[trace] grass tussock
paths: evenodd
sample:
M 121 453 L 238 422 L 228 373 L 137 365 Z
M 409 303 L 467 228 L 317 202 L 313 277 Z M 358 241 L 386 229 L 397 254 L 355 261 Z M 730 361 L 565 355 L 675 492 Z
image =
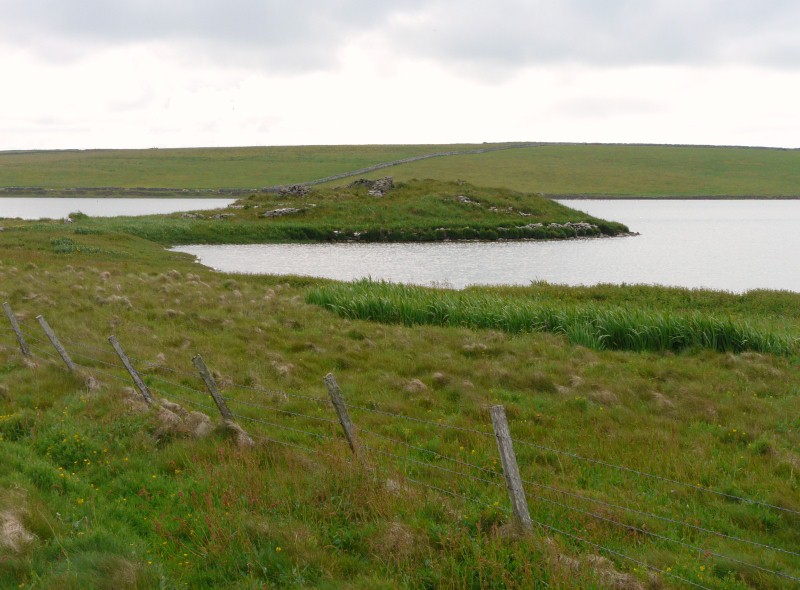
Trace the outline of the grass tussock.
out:
M 739 353 L 749 351 L 790 356 L 797 352 L 797 338 L 756 330 L 744 323 L 699 313 L 683 314 L 623 308 L 597 304 L 563 305 L 531 301 L 525 298 L 484 293 L 476 289 L 466 292 L 445 291 L 366 280 L 351 283 L 326 285 L 308 292 L 307 301 L 327 308 L 346 318 L 368 320 L 412 326 L 426 324 L 477 329 L 492 329 L 514 334 L 534 332 L 548 332 L 566 336 L 570 343 L 598 350 L 667 351 L 679 352 L 689 349 L 709 349 L 714 351 Z

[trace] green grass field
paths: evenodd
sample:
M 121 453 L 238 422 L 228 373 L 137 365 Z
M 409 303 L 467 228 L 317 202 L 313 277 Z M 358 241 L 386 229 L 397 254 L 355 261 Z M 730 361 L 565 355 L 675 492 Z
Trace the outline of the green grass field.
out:
M 556 195 L 630 196 L 669 196 L 800 197 L 800 150 L 714 147 L 613 145 L 561 145 L 555 144 L 470 155 L 434 158 L 384 169 L 366 176 L 392 175 L 398 180 L 429 178 L 444 181 L 462 179 L 476 185 Z M 326 146 L 249 148 L 83 151 L 0 153 L 0 187 L 155 187 L 197 189 L 255 189 L 268 186 L 308 182 L 336 174 L 354 171 L 374 164 L 445 151 L 467 151 L 492 145 L 453 145 L 377 146 Z
M 41 222 L 11 222 L 0 233 L 0 298 L 12 305 L 37 356 L 32 364 L 23 358 L 4 319 L 0 335 L 0 588 L 123 588 L 687 588 L 686 582 L 714 590 L 791 589 L 800 574 L 800 377 L 797 353 L 717 352 L 700 342 L 678 351 L 599 350 L 571 343 L 569 335 L 476 327 L 376 322 L 344 317 L 307 301 L 336 283 L 288 277 L 230 276 L 210 271 L 150 241 L 122 233 Z M 800 331 L 800 294 L 765 292 L 742 295 L 650 287 L 567 288 L 540 284 L 525 288 L 469 289 L 465 302 L 483 301 L 483 313 L 505 314 L 509 304 L 574 309 L 642 309 L 653 315 L 695 313 L 797 341 Z M 516 444 L 535 528 L 528 538 L 514 536 L 494 440 L 488 410 L 492 404 L 504 404 Z M 145 408 L 105 339 L 114 332 L 156 395 L 211 417 L 211 431 L 200 437 L 202 417 Z M 221 422 L 190 361 L 198 352 L 210 366 L 241 425 L 257 440 L 254 448 L 239 448 Z M 322 376 L 335 373 L 366 448 L 369 470 L 354 462 L 326 398 Z M 71 376 L 50 348 L 34 317 L 43 313 L 82 370 Z M 667 479 L 658 479 L 580 459 L 576 455 Z M 100 386 L 86 385 L 91 374 Z
M 478 146 L 470 145 L 425 146 L 398 146 L 328 146 L 123 150 L 105 150 L 38 152 L 0 152 L 0 186 L 31 186 L 52 188 L 75 187 L 151 187 L 202 189 L 235 188 L 256 189 L 261 187 L 305 182 L 385 162 L 442 151 L 470 150 Z

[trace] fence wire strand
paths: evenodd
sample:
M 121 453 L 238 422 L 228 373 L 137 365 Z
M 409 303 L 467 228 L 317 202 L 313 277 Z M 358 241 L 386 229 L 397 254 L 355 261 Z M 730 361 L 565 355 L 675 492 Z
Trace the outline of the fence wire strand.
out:
M 412 463 L 446 473 L 463 477 L 498 487 L 502 487 L 503 484 L 475 476 L 423 461 L 418 460 L 410 457 L 398 455 L 378 448 L 367 445 L 363 445 L 364 448 L 376 453 L 389 457 Z
M 305 418 L 316 421 L 337 425 L 337 421 L 332 419 L 314 416 L 309 415 L 282 409 L 275 406 L 271 406 L 254 403 L 249 401 L 224 397 L 225 401 L 230 404 L 234 405 L 238 404 L 254 408 L 264 409 L 277 412 L 283 414 L 292 416 Z
M 756 569 L 764 572 L 795 581 L 800 581 L 800 578 L 748 562 L 726 555 L 714 552 L 699 546 L 649 531 L 633 525 L 626 524 L 617 520 L 589 511 L 588 511 L 543 497 L 539 495 L 538 500 L 599 520 L 612 524 L 616 526 L 667 542 L 674 543 L 693 550 L 728 561 Z
M 256 423 L 273 427 L 283 430 L 304 434 L 323 440 L 335 440 L 334 436 L 327 434 L 322 434 L 304 430 L 282 425 L 276 423 L 254 418 L 249 417 L 238 414 L 233 414 L 233 416 L 239 419 L 247 421 L 252 423 Z
M 586 457 L 573 453 L 511 437 L 514 443 L 570 457 L 574 459 L 583 461 L 626 472 L 639 476 L 657 480 L 694 489 L 703 492 L 708 493 L 754 505 L 800 515 L 800 511 L 795 510 L 740 496 L 717 491 L 709 488 L 661 476 L 640 471 L 630 468 L 613 464 L 600 460 Z
M 280 390 L 271 390 L 254 386 L 247 386 L 233 382 L 232 388 L 251 391 L 277 396 L 283 396 L 289 398 L 301 399 L 327 405 L 331 403 L 329 399 L 321 398 L 293 393 Z
M 714 535 L 729 540 L 747 544 L 762 548 L 800 557 L 800 553 L 788 550 L 778 547 L 749 540 L 678 520 L 658 515 L 627 506 L 612 503 L 596 499 L 580 494 L 567 491 L 560 488 L 525 479 L 522 479 L 523 482 L 533 487 L 546 490 L 576 499 L 596 504 L 604 507 L 616 509 L 688 528 L 704 533 Z
M 565 531 L 551 525 L 542 522 L 535 519 L 531 519 L 532 523 L 542 528 L 562 535 L 584 544 L 591 546 L 598 550 L 614 555 L 618 557 L 636 564 L 647 569 L 703 590 L 712 590 L 712 589 L 673 573 L 651 565 L 618 551 Z M 499 507 L 490 505 L 455 491 L 444 489 L 422 481 L 409 477 L 404 477 L 405 480 L 440 493 L 445 494 L 494 509 Z M 509 514 L 509 511 L 505 506 L 500 509 Z

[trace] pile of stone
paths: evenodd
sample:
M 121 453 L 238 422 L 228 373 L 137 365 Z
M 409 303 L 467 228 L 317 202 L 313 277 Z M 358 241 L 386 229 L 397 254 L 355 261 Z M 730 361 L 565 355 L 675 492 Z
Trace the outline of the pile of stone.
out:
M 388 176 L 375 180 L 371 180 L 362 178 L 355 181 L 349 185 L 350 188 L 365 187 L 368 189 L 368 195 L 375 197 L 381 197 L 394 187 L 393 178 Z
M 587 233 L 593 233 L 599 229 L 596 225 L 585 222 L 568 222 L 564 224 L 551 223 L 547 227 L 571 229 L 571 230 L 575 231 L 576 235 L 583 235 Z
M 299 184 L 284 186 L 279 188 L 278 193 L 281 196 L 289 196 L 300 197 L 305 196 L 311 192 L 311 189 L 307 185 Z
M 283 207 L 264 212 L 259 216 L 266 218 L 277 217 L 299 213 L 303 209 L 287 207 Z
M 599 229 L 596 225 L 585 222 L 567 222 L 563 224 L 555 223 L 549 223 L 547 226 L 548 229 L 567 229 L 575 232 L 576 237 L 577 236 L 590 234 L 589 235 L 595 234 Z M 532 223 L 520 227 L 520 229 L 539 229 L 545 226 L 541 223 Z

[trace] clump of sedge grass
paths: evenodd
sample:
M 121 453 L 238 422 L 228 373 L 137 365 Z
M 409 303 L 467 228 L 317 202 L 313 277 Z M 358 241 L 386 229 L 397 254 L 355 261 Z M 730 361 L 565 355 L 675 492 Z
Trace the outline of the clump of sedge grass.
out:
M 788 336 L 754 330 L 746 323 L 699 313 L 674 313 L 586 304 L 578 305 L 556 305 L 473 290 L 466 292 L 445 291 L 362 279 L 354 283 L 332 284 L 319 287 L 308 293 L 306 301 L 328 308 L 342 317 L 408 325 L 425 324 L 499 330 L 510 333 L 547 332 L 565 335 L 570 342 L 598 350 L 675 351 L 702 349 L 736 353 L 750 351 L 789 356 L 797 350 L 797 340 Z

